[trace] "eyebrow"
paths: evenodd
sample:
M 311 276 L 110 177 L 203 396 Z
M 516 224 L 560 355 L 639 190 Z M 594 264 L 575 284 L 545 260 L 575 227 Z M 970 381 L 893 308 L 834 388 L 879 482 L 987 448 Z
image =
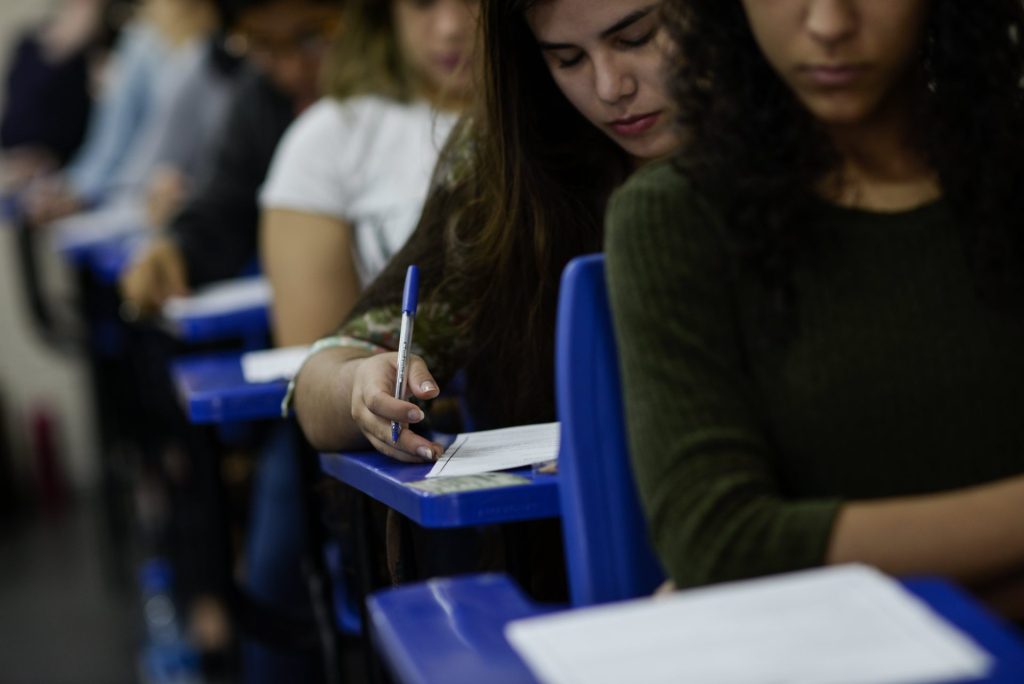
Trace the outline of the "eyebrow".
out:
M 657 4 L 653 4 L 629 14 L 617 22 L 600 33 L 600 38 L 606 38 L 632 25 L 647 16 L 656 9 Z M 565 43 L 551 43 L 537 40 L 537 43 L 541 50 L 549 51 L 576 48 L 576 45 Z

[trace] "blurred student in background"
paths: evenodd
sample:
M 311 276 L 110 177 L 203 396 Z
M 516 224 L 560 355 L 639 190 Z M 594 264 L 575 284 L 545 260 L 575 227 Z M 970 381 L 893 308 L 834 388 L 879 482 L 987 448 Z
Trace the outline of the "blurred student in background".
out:
M 410 235 L 420 215 L 438 155 L 469 96 L 475 67 L 473 57 L 477 39 L 477 0 L 354 0 L 347 9 L 350 29 L 343 44 L 329 94 L 294 123 L 278 150 L 260 199 L 264 209 L 260 256 L 274 291 L 273 326 L 277 345 L 309 344 L 341 323 L 364 286 L 374 278 Z
M 219 137 L 214 165 L 206 180 L 121 280 L 121 293 L 128 307 L 145 314 L 157 310 L 168 297 L 187 294 L 194 286 L 236 276 L 255 261 L 259 218 L 258 195 L 277 145 L 290 123 L 320 97 L 321 85 L 338 60 L 336 43 L 342 33 L 342 3 L 337 0 L 235 0 L 232 5 L 236 30 L 230 42 L 233 49 L 247 56 L 248 65 Z M 288 464 L 294 458 L 287 429 L 273 432 L 260 447 L 247 534 L 244 586 L 255 597 L 288 612 L 309 606 L 300 560 L 305 542 L 302 503 L 297 493 L 299 472 Z M 242 674 L 246 682 L 311 681 L 317 678 L 317 662 L 308 656 L 282 652 L 248 640 L 242 645 Z
M 321 74 L 331 45 L 341 29 L 340 0 L 233 0 L 237 31 L 231 43 L 246 54 L 249 64 L 219 135 L 212 171 L 166 228 L 121 279 L 121 291 L 125 301 L 141 312 L 155 311 L 169 296 L 184 295 L 197 285 L 238 275 L 249 264 L 255 262 L 259 218 L 258 195 L 278 143 L 292 120 L 319 97 Z
M 1018 395 L 1024 371 L 1023 201 L 1018 179 L 1024 178 L 1024 44 L 1024 8 L 1018 0 L 988 2 L 825 0 L 667 0 L 667 22 L 682 54 L 671 84 L 683 123 L 693 134 L 676 161 L 642 171 L 613 199 L 608 218 L 608 277 L 621 359 L 632 457 L 656 547 L 671 580 L 689 586 L 843 562 L 867 562 L 895 575 L 943 574 L 978 590 L 1010 615 L 1024 617 L 1024 437 Z
M 108 0 L 63 0 L 42 25 L 26 32 L 19 40 L 12 54 L 5 85 L 4 109 L 0 126 L 0 145 L 4 149 L 2 186 L 8 192 L 20 191 L 31 179 L 53 172 L 69 160 L 82 143 L 92 103 L 93 77 L 99 70 L 118 28 L 114 23 L 114 6 L 121 7 L 125 3 L 113 3 Z
M 277 345 L 309 344 L 340 323 L 365 283 L 375 275 L 415 228 L 439 153 L 471 91 L 477 31 L 476 2 L 464 0 L 352 0 L 345 8 L 345 34 L 333 59 L 328 96 L 303 113 L 281 141 L 260 198 L 265 209 L 259 254 L 274 291 L 272 325 Z M 286 605 L 290 600 L 282 580 L 300 579 L 299 562 L 304 532 L 299 454 L 283 440 L 273 440 L 265 448 L 256 473 L 247 557 L 248 585 L 259 597 Z M 249 648 L 246 661 L 257 659 Z
M 235 62 L 222 52 L 216 39 L 227 18 L 221 0 L 143 0 L 134 20 L 127 26 L 117 46 L 82 148 L 64 172 L 31 187 L 26 199 L 26 209 L 33 224 L 40 225 L 83 210 L 124 201 L 137 203 L 145 196 L 156 169 L 169 166 L 187 175 L 195 172 L 222 117 L 233 80 Z
M 298 376 L 294 403 L 305 434 L 315 447 L 326 450 L 361 448 L 367 444 L 396 459 L 419 462 L 435 459 L 442 446 L 406 428 L 395 445 L 390 441 L 390 421 L 419 424 L 426 416 L 418 405 L 393 397 L 402 285 L 408 264 L 420 265 L 422 284 L 414 350 L 422 356 L 411 357 L 409 387 L 415 401 L 432 400 L 457 370 L 466 370 L 465 400 L 479 429 L 552 421 L 555 417 L 552 367 L 555 311 L 561 270 L 571 257 L 601 249 L 603 211 L 609 194 L 637 166 L 671 153 L 678 144 L 670 102 L 663 87 L 664 39 L 657 7 L 640 0 L 550 0 L 542 3 L 487 0 L 481 3 L 484 60 L 477 107 L 453 135 L 435 174 L 435 182 L 415 234 L 361 297 L 332 345 L 310 357 Z M 506 526 L 496 559 L 511 558 L 533 576 L 523 579 L 535 594 L 552 598 L 565 591 L 553 570 L 560 562 L 557 525 Z

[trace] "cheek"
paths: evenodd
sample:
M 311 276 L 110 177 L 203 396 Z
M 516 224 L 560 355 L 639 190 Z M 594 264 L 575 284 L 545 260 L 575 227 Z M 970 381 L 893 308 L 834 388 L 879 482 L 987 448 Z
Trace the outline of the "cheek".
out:
M 552 76 L 556 84 L 569 102 L 588 120 L 596 125 L 599 119 L 591 79 L 587 78 L 582 69 L 569 73 L 564 73 L 561 69 L 551 68 Z
M 891 65 L 894 69 L 901 70 L 915 61 L 920 55 L 924 39 L 924 32 L 925 14 L 922 8 L 915 11 L 911 8 L 901 15 L 894 17 L 882 17 L 876 20 L 876 25 L 880 27 L 876 34 L 877 46 L 877 51 L 885 62 Z
M 424 14 L 408 8 L 402 8 L 400 3 L 400 9 L 396 16 L 396 23 L 395 27 L 403 58 L 415 67 L 421 67 L 429 46 L 430 26 L 429 17 Z
M 790 47 L 795 41 L 797 35 L 789 33 L 786 28 L 791 20 L 786 17 L 781 10 L 773 11 L 764 4 L 745 2 L 747 16 L 750 29 L 755 41 L 767 62 L 777 70 L 786 60 L 786 54 Z
M 640 96 L 647 104 L 664 104 L 669 102 L 668 85 L 670 76 L 663 53 L 653 53 L 643 56 L 634 67 L 633 72 L 637 77 L 642 89 Z

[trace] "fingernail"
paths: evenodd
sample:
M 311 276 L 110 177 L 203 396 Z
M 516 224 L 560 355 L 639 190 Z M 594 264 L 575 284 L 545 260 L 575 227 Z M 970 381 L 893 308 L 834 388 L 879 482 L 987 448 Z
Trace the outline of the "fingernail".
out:
M 434 391 L 435 387 L 431 382 L 428 381 L 421 384 L 421 391 L 426 392 Z
M 413 409 L 408 412 L 408 419 L 412 422 L 417 422 L 423 420 L 424 416 L 423 412 L 418 409 Z
M 431 460 L 433 455 L 431 449 L 427 447 L 420 447 L 415 451 L 419 456 L 426 460 Z

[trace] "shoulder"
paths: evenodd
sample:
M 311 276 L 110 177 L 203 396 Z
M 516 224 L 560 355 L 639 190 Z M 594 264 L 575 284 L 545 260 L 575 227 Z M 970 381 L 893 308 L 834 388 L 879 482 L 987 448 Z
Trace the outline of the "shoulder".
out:
M 667 160 L 649 165 L 633 174 L 627 182 L 614 193 L 609 202 L 606 223 L 606 238 L 609 251 L 613 252 L 642 245 L 655 249 L 668 247 L 688 250 L 720 244 L 723 231 L 721 215 L 695 187 L 675 161 Z
M 345 128 L 339 103 L 328 98 L 323 98 L 309 107 L 296 118 L 288 127 L 275 154 L 274 167 L 286 166 L 290 172 L 297 171 L 295 167 L 304 168 L 312 162 L 326 161 L 336 157 L 345 145 Z
M 400 103 L 376 96 L 358 96 L 341 100 L 330 97 L 324 97 L 312 105 L 298 117 L 289 129 L 285 144 L 304 147 L 322 154 L 344 155 L 353 145 L 364 146 L 378 136 L 376 132 L 394 128 L 403 121 L 404 106 Z

